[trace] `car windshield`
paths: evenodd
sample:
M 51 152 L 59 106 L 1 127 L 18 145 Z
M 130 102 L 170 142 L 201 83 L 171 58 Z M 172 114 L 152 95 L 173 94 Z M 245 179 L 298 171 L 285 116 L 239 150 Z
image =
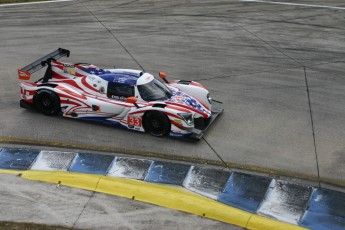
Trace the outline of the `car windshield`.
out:
M 170 98 L 172 95 L 172 91 L 171 93 L 170 89 L 156 79 L 153 79 L 153 80 L 146 84 L 137 86 L 139 92 L 143 100 L 148 101 L 162 100 L 166 100 Z

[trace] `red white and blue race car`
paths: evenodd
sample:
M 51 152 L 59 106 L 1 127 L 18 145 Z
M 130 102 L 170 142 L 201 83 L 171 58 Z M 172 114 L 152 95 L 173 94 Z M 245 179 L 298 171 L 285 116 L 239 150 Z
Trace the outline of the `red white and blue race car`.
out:
M 70 54 L 69 50 L 59 48 L 59 49 L 23 68 L 18 70 L 20 80 L 29 80 L 31 74 L 46 66 L 47 68 L 44 77 L 34 82 L 21 82 L 21 107 L 30 109 L 34 108 L 47 115 L 59 115 L 77 119 L 103 122 L 138 131 L 147 132 L 155 136 L 163 136 L 168 134 L 172 136 L 188 136 L 200 139 L 206 130 L 219 114 L 223 112 L 220 102 L 211 99 L 208 90 L 202 85 L 193 81 L 179 80 L 168 82 L 165 73 L 160 72 L 159 76 L 164 80 L 164 84 L 158 80 L 152 75 L 143 71 L 127 69 L 102 69 L 90 64 L 81 63 L 73 64 L 58 62 L 57 59 Z

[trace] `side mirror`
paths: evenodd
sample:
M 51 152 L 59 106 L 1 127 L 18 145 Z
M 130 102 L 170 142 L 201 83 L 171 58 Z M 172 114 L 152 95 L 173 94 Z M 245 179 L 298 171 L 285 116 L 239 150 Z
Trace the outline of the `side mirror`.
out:
M 166 73 L 162 72 L 159 72 L 159 77 L 163 79 L 165 83 L 169 83 L 168 82 L 166 78 Z
M 133 104 L 138 108 L 139 108 L 138 104 L 135 102 L 137 102 L 137 98 L 135 97 L 129 97 L 127 98 L 126 99 L 127 104 L 128 103 L 132 103 Z
M 137 102 L 137 98 L 135 97 L 127 97 L 126 100 L 127 103 L 136 103 Z

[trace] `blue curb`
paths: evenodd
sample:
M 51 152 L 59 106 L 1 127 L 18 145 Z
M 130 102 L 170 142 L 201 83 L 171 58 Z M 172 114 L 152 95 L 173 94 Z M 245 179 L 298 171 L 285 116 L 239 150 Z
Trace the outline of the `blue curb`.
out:
M 345 198 L 344 193 L 334 191 L 325 189 L 316 188 L 314 189 L 308 204 L 306 211 L 304 215 L 300 221 L 300 225 L 307 228 L 324 230 L 328 229 L 337 230 L 345 230 Z
M 226 184 L 225 188 L 218 198 L 218 201 L 238 208 L 252 213 L 255 213 L 261 202 L 264 198 L 269 185 L 271 181 L 271 178 L 241 173 L 233 172 L 230 177 Z
M 99 174 L 106 175 L 108 169 L 115 157 L 110 155 L 100 155 L 88 153 L 78 153 L 68 170 L 69 171 L 82 173 L 93 174 Z
M 40 151 L 40 150 L 29 149 L 15 148 L 6 148 L 6 147 L 1 149 L 0 156 L 0 168 L 3 169 L 11 169 L 24 170 L 28 169 L 33 162 L 36 158 Z

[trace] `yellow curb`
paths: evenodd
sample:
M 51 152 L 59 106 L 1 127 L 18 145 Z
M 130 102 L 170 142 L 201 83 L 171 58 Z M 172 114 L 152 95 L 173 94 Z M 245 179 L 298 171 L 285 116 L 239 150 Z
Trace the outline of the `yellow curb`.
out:
M 143 181 L 131 180 L 123 178 L 102 177 L 100 181 L 96 190 L 96 191 L 134 199 L 145 202 L 182 211 L 209 218 L 232 224 L 243 227 L 245 227 L 251 215 L 250 213 L 240 210 L 194 193 L 182 188 L 144 182 Z
M 0 169 L 0 173 L 10 174 L 19 175 L 17 174 L 21 174 L 26 171 L 14 170 L 12 170 Z
M 268 230 L 266 229 L 275 230 L 303 230 L 307 228 L 305 228 L 291 224 L 280 222 L 276 220 L 269 219 L 264 217 L 253 214 L 248 223 L 247 227 L 248 229 L 257 230 Z
M 24 178 L 31 180 L 44 181 L 92 191 L 119 196 L 178 210 L 216 220 L 242 227 L 255 230 L 275 230 L 279 229 L 300 230 L 304 228 L 294 225 L 281 222 L 247 212 L 240 209 L 229 206 L 179 187 L 151 183 L 124 178 L 120 178 L 98 175 L 85 174 L 66 171 L 22 171 L 0 170 L 0 173 L 19 174 Z
M 77 173 L 66 171 L 37 171 L 31 170 L 33 171 L 26 171 L 22 173 L 22 178 L 47 182 L 59 184 L 72 187 L 88 190 L 95 191 L 99 179 L 103 176 L 99 175 L 87 174 Z

